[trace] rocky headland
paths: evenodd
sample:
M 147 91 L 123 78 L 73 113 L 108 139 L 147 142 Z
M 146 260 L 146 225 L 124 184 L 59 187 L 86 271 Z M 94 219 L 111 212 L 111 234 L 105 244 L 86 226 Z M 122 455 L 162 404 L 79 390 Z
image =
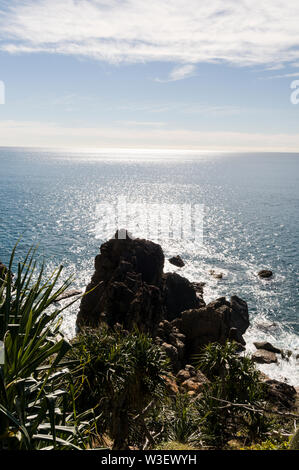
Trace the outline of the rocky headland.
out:
M 191 365 L 195 355 L 199 353 L 205 345 L 216 342 L 222 344 L 228 340 L 237 342 L 238 351 L 245 351 L 245 341 L 243 336 L 249 326 L 249 316 L 247 303 L 236 295 L 229 298 L 222 297 L 206 304 L 203 297 L 203 282 L 191 282 L 177 273 L 164 272 L 164 254 L 160 245 L 148 240 L 134 238 L 127 232 L 122 230 L 101 246 L 100 252 L 95 259 L 95 271 L 82 299 L 77 319 L 77 328 L 98 327 L 103 323 L 112 328 L 121 328 L 125 330 L 131 330 L 135 327 L 153 337 L 154 341 L 164 349 L 171 362 L 173 372 L 177 379 L 169 385 L 174 393 L 178 386 L 190 393 L 197 393 L 207 380 L 205 376 Z M 277 404 L 289 408 L 293 406 L 296 394 L 296 388 L 263 375 L 264 382 L 268 385 L 269 395 Z M 277 350 L 267 343 L 257 345 L 257 351 L 252 360 L 260 363 L 275 362 Z

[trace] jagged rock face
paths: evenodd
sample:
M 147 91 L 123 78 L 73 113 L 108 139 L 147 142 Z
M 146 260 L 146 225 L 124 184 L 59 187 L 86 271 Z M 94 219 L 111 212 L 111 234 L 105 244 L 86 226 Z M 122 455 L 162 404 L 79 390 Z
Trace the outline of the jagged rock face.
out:
M 175 273 L 169 273 L 163 274 L 164 256 L 161 246 L 150 241 L 130 238 L 118 239 L 117 236 L 101 245 L 100 254 L 95 257 L 95 271 L 90 282 L 85 291 L 89 293 L 83 297 L 77 319 L 77 326 L 97 326 L 102 320 L 112 326 L 116 323 L 122 323 L 128 329 L 136 325 L 144 331 L 154 334 L 156 328 L 163 319 L 171 320 L 180 315 L 182 311 L 191 308 L 198 308 L 204 304 L 202 297 L 196 293 L 195 287 L 186 279 Z
M 181 276 L 176 273 L 166 273 L 164 277 L 165 279 L 165 288 L 166 292 L 165 294 L 166 318 L 171 321 L 176 318 L 180 315 L 182 311 L 194 308 L 198 308 L 204 304 L 196 294 L 195 288 L 189 280 Z
M 172 364 L 173 369 L 175 372 L 182 368 L 185 361 L 185 348 L 186 336 L 179 331 L 178 328 L 167 320 L 165 320 L 159 323 L 158 328 L 156 332 L 156 343 L 161 345 L 164 349 Z
M 249 321 L 248 307 L 246 302 L 236 296 L 232 296 L 230 300 L 231 308 L 231 318 L 230 323 L 232 328 L 236 328 L 240 333 L 242 335 L 245 333 L 250 324 Z
M 95 259 L 95 271 L 90 283 L 85 290 L 89 293 L 83 297 L 76 323 L 79 327 L 83 325 L 96 326 L 104 319 L 111 327 L 116 323 L 121 323 L 127 328 L 131 328 L 136 324 L 142 331 L 151 331 L 161 320 L 164 316 L 164 309 L 162 295 L 162 277 L 164 262 L 164 255 L 162 249 L 159 245 L 147 240 L 127 238 L 123 239 L 113 238 L 101 246 L 100 253 Z

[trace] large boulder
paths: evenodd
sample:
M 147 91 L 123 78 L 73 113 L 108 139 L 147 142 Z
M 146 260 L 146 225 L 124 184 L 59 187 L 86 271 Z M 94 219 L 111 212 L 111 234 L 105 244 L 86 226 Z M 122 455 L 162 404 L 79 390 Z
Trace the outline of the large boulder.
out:
M 260 364 L 264 364 L 277 363 L 277 357 L 275 353 L 271 351 L 262 349 L 258 349 L 257 351 L 253 353 L 251 358 L 252 358 L 253 361 Z
M 259 350 L 264 350 L 269 351 L 273 353 L 277 353 L 280 354 L 281 352 L 281 350 L 275 347 L 270 343 L 266 341 L 261 341 L 263 342 L 254 342 L 255 347 Z
M 263 380 L 267 397 L 271 403 L 282 409 L 286 408 L 287 409 L 291 409 L 294 407 L 296 398 L 296 389 L 292 385 L 272 379 L 265 377 Z
M 230 338 L 233 329 L 234 335 L 236 341 L 241 344 L 245 344 L 242 334 L 246 331 L 247 319 L 248 311 L 246 302 L 234 297 L 230 302 L 223 297 L 209 303 L 204 307 L 197 309 L 192 309 L 182 312 L 180 320 L 175 320 L 183 334 L 186 334 L 187 356 L 191 356 L 199 352 L 202 347 L 212 342 L 217 342 L 223 345 L 226 340 Z

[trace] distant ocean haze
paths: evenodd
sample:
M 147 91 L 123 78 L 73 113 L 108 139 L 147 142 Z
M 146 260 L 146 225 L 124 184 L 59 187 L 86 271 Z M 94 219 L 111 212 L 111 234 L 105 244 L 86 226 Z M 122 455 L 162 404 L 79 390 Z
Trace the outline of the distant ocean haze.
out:
M 293 351 L 291 359 L 275 365 L 260 366 L 267 374 L 278 378 L 287 377 L 291 384 L 299 385 L 299 369 L 295 354 L 299 354 L 298 248 L 298 186 L 299 154 L 199 152 L 191 151 L 128 150 L 76 151 L 18 148 L 0 148 L 0 261 L 7 263 L 14 244 L 21 237 L 16 258 L 21 261 L 31 244 L 39 244 L 40 263 L 44 257 L 48 272 L 59 264 L 64 265 L 63 276 L 74 275 L 74 288 L 84 289 L 93 271 L 94 259 L 102 242 L 114 234 L 115 220 L 107 216 L 103 222 L 103 231 L 97 208 L 101 205 L 115 206 L 120 198 L 125 198 L 128 204 L 139 204 L 146 209 L 144 217 L 154 208 L 159 212 L 159 207 L 173 206 L 172 220 L 178 222 L 183 205 L 192 209 L 199 205 L 204 209 L 202 242 L 182 236 L 172 230 L 170 238 L 162 234 L 158 240 L 165 253 L 165 271 L 176 271 L 193 281 L 205 281 L 204 295 L 206 302 L 221 296 L 238 295 L 248 303 L 252 323 L 245 337 L 249 351 L 254 350 L 253 341 L 268 340 L 276 346 Z M 65 314 L 63 327 L 68 335 L 73 336 L 78 305 L 76 304 Z M 186 263 L 182 269 L 168 263 L 168 257 L 179 254 Z M 260 280 L 256 274 L 262 268 L 273 270 L 274 276 L 269 280 Z M 155 240 L 156 235 L 147 222 L 146 236 Z M 217 279 L 209 274 L 211 270 L 223 273 L 222 279 Z M 144 228 L 141 224 L 138 235 L 142 236 Z

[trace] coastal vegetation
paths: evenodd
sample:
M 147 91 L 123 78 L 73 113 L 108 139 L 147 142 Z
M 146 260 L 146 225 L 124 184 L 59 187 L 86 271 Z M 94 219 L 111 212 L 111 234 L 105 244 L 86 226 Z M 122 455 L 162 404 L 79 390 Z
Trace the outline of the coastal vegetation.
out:
M 61 330 L 62 314 L 75 300 L 61 307 L 57 300 L 71 285 L 72 280 L 61 281 L 61 266 L 49 276 L 45 275 L 44 265 L 38 265 L 35 250 L 30 250 L 23 262 L 15 263 L 15 248 L 8 267 L 0 270 L 0 340 L 4 343 L 5 361 L 0 367 L 0 449 L 38 450 L 43 449 L 88 449 L 92 448 L 135 449 L 277 449 L 296 448 L 298 437 L 291 439 L 298 416 L 293 412 L 279 410 L 268 398 L 267 390 L 255 365 L 246 355 L 239 355 L 237 341 L 211 342 L 201 347 L 199 354 L 193 355 L 189 369 L 196 378 L 200 373 L 207 379 L 192 390 L 188 389 L 178 377 L 187 373 L 187 368 L 177 374 L 165 347 L 151 335 L 136 326 L 130 329 L 118 323 L 110 327 L 106 322 L 101 325 L 82 327 L 73 340 L 68 342 Z

